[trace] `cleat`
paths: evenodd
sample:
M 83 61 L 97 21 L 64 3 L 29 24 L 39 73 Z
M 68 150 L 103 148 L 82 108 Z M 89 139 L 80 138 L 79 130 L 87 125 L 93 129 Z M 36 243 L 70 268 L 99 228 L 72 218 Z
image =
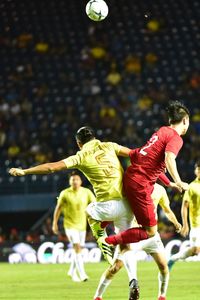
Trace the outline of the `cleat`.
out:
M 82 280 L 80 281 L 85 282 L 89 280 L 89 277 L 87 276 L 86 275 L 85 277 L 80 279 Z
M 136 279 L 132 279 L 129 284 L 129 300 L 135 300 L 139 299 L 140 293 L 139 287 L 138 285 L 138 281 Z
M 106 237 L 100 237 L 97 241 L 98 245 L 101 250 L 104 257 L 107 262 L 111 265 L 113 264 L 114 249 L 115 249 L 112 245 L 108 244 L 105 240 Z
M 168 264 L 169 271 L 171 271 L 172 268 L 175 263 L 175 261 L 171 260 L 170 261 L 169 259 Z
M 93 299 L 95 300 L 104 300 L 100 297 L 96 297 L 96 298 Z
M 166 300 L 166 297 L 162 296 L 161 296 L 157 299 L 160 300 Z

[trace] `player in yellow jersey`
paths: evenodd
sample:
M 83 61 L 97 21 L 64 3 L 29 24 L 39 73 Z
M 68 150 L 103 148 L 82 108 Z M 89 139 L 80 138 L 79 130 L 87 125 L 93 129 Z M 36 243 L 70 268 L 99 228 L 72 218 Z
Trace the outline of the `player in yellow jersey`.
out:
M 194 172 L 197 178 L 189 184 L 189 189 L 185 193 L 183 198 L 182 207 L 182 219 L 183 227 L 181 233 L 185 238 L 189 234 L 188 216 L 188 211 L 189 209 L 190 232 L 190 246 L 187 250 L 181 251 L 176 254 L 171 256 L 167 266 L 171 269 L 175 262 L 180 259 L 185 259 L 190 256 L 198 255 L 200 252 L 200 159 L 195 165 Z
M 79 174 L 75 172 L 71 173 L 69 181 L 70 187 L 65 189 L 60 193 L 54 213 L 52 230 L 53 229 L 54 234 L 58 234 L 58 220 L 62 212 L 64 216 L 64 226 L 65 232 L 69 240 L 72 244 L 74 251 L 71 262 L 71 265 L 68 274 L 72 279 L 74 281 L 87 281 L 88 277 L 85 271 L 81 251 L 85 243 L 85 238 L 87 226 L 87 222 L 85 210 L 89 203 L 96 201 L 94 194 L 88 189 L 81 186 L 82 182 L 81 178 Z
M 74 168 L 78 169 L 86 176 L 93 186 L 97 202 L 92 203 L 87 207 L 88 220 L 92 231 L 97 240 L 106 232 L 101 228 L 102 221 L 113 221 L 117 232 L 130 228 L 132 222 L 133 216 L 126 200 L 123 196 L 122 187 L 123 169 L 117 156 L 124 156 L 128 157 L 131 150 L 130 149 L 111 142 L 102 142 L 95 138 L 94 132 L 91 128 L 86 126 L 79 129 L 76 134 L 76 140 L 80 150 L 76 154 L 58 162 L 42 164 L 37 166 L 26 169 L 14 168 L 10 169 L 9 173 L 14 176 L 22 176 L 30 174 L 48 174 L 67 169 Z M 113 262 L 112 258 L 113 252 L 111 246 L 101 243 L 99 245 L 106 259 L 112 264 Z M 129 273 L 129 278 L 131 278 L 132 267 L 127 270 Z M 122 245 L 124 250 L 129 250 L 128 246 Z M 129 264 L 131 265 L 132 260 L 130 257 Z
M 143 250 L 147 253 L 151 255 L 154 259 L 160 271 L 158 277 L 159 285 L 158 300 L 165 300 L 168 284 L 169 278 L 169 274 L 166 257 L 165 256 L 164 247 L 159 234 L 157 233 L 154 237 L 135 243 L 133 249 L 134 253 L 140 250 Z M 113 265 L 108 268 L 102 275 L 97 289 L 93 300 L 102 300 L 102 296 L 106 289 L 112 281 L 113 277 L 124 265 L 128 268 L 130 268 L 126 261 L 116 252 L 116 259 Z M 165 213 L 168 219 L 174 224 L 175 228 L 179 231 L 181 228 L 181 224 L 179 224 L 174 214 L 170 208 L 169 199 L 167 195 L 166 190 L 160 184 L 155 184 L 152 196 L 153 202 L 154 200 L 155 210 L 159 204 Z M 132 253 L 128 252 L 123 256 L 131 255 L 132 259 L 132 268 L 133 266 L 133 260 L 135 264 L 134 267 L 134 272 L 132 269 L 132 273 L 134 277 L 130 283 L 134 280 L 137 284 L 137 262 L 135 256 L 130 254 Z M 139 299 L 139 286 L 135 285 L 135 299 Z M 139 225 L 134 221 L 133 227 L 137 227 Z

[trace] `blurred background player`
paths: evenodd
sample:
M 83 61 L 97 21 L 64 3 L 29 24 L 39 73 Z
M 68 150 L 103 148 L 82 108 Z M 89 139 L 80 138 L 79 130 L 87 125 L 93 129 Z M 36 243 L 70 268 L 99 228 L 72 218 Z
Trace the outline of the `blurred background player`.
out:
M 166 300 L 166 294 L 168 285 L 169 277 L 169 272 L 166 259 L 164 247 L 158 232 L 154 237 L 139 242 L 134 244 L 133 248 L 134 254 L 138 251 L 142 250 L 151 255 L 155 261 L 160 271 L 158 275 L 159 288 L 158 295 L 158 300 Z M 152 194 L 152 198 L 156 209 L 159 204 L 165 213 L 166 217 L 174 224 L 176 231 L 180 231 L 182 225 L 177 221 L 176 217 L 170 207 L 170 202 L 164 187 L 156 183 Z M 101 300 L 104 292 L 111 282 L 114 276 L 123 266 L 123 264 L 126 264 L 126 261 L 123 261 L 123 257 L 117 254 L 116 256 L 117 258 L 112 266 L 111 266 L 105 271 L 101 277 L 98 287 L 95 294 L 94 300 Z M 134 300 L 139 298 L 139 287 L 137 281 L 137 264 L 136 255 L 131 255 L 135 263 L 134 273 L 135 275 L 133 280 L 135 281 L 134 285 L 137 287 L 135 291 L 135 296 Z M 175 184 L 171 182 L 168 182 L 168 185 L 174 188 L 176 188 Z M 133 224 L 134 227 L 138 226 L 136 220 Z
M 138 222 L 143 227 L 133 228 L 119 234 L 102 239 L 102 242 L 114 245 L 132 243 L 147 239 L 155 235 L 157 231 L 157 222 L 155 210 L 151 195 L 153 190 L 153 186 L 162 172 L 167 168 L 168 171 L 176 184 L 183 190 L 187 190 L 188 184 L 182 181 L 177 170 L 176 158 L 183 144 L 181 136 L 186 134 L 189 126 L 189 111 L 183 104 L 177 101 L 175 101 L 170 103 L 169 107 L 167 108 L 169 121 L 170 126 L 164 126 L 154 133 L 145 146 L 131 151 L 130 155 L 131 163 L 124 175 L 124 190 L 133 212 Z
M 181 233 L 183 236 L 187 236 L 189 232 L 188 217 L 188 211 L 189 209 L 190 232 L 190 246 L 187 250 L 181 251 L 174 255 L 172 255 L 168 263 L 169 269 L 171 269 L 175 262 L 180 259 L 185 259 L 190 256 L 198 255 L 200 252 L 200 159 L 195 165 L 194 171 L 197 178 L 189 184 L 189 189 L 185 193 L 183 198 L 182 207 L 182 219 L 183 227 Z
M 52 229 L 55 234 L 58 234 L 58 220 L 62 212 L 64 216 L 64 226 L 65 232 L 67 236 L 73 247 L 74 251 L 72 258 L 71 265 L 68 274 L 72 279 L 74 281 L 87 281 L 88 277 L 85 271 L 84 266 L 81 250 L 85 243 L 86 230 L 87 228 L 86 207 L 92 202 L 96 201 L 94 194 L 87 188 L 82 187 L 82 182 L 81 178 L 79 174 L 74 171 L 70 176 L 69 183 L 70 187 L 65 189 L 60 193 L 54 213 Z

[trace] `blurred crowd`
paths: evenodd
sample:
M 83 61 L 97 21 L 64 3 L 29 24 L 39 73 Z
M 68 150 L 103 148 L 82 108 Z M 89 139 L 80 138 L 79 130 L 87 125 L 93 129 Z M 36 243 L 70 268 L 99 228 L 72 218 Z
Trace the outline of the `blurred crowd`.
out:
M 63 227 L 62 218 L 59 221 L 59 231 L 58 235 L 55 235 L 52 230 L 52 216 L 45 219 L 42 223 L 37 229 L 26 231 L 17 229 L 13 227 L 8 231 L 4 232 L 0 226 L 0 246 L 7 242 L 15 243 L 24 242 L 31 243 L 29 244 L 40 243 L 46 241 L 60 242 L 69 243 L 69 241 L 66 235 Z M 159 223 L 158 224 L 161 237 L 164 242 L 169 240 L 173 238 L 180 237 L 175 231 L 174 227 L 160 211 Z M 95 240 L 88 225 L 86 237 L 86 242 L 95 242 Z M 114 228 L 112 224 L 107 226 L 107 234 L 114 234 Z
M 6 242 L 11 242 L 15 243 L 22 242 L 26 242 L 31 244 L 34 243 L 40 243 L 46 241 L 62 242 L 67 243 L 69 242 L 66 236 L 64 229 L 63 230 L 62 218 L 60 219 L 59 224 L 59 233 L 57 236 L 53 233 L 52 228 L 52 215 L 51 217 L 47 217 L 40 225 L 37 229 L 25 231 L 24 230 L 20 230 L 14 227 L 9 230 L 5 232 L 1 226 L 0 229 L 0 245 L 2 245 Z M 86 242 L 96 241 L 95 240 L 93 236 L 88 226 L 88 228 L 86 236 Z
M 109 4 L 112 12 L 107 20 L 99 24 L 89 21 L 84 12 L 84 2 L 80 5 L 78 1 L 60 1 L 50 0 L 47 8 L 43 1 L 30 3 L 9 1 L 1 4 L 0 52 L 2 60 L 2 70 L 0 76 L 0 146 L 1 158 L 0 181 L 4 179 L 10 166 L 20 166 L 25 167 L 35 164 L 63 159 L 77 151 L 74 134 L 78 128 L 84 125 L 91 125 L 96 131 L 97 137 L 105 141 L 110 140 L 131 147 L 137 147 L 143 144 L 156 128 L 167 123 L 165 109 L 169 100 L 180 99 L 191 109 L 191 125 L 178 161 L 183 180 L 193 180 L 193 164 L 200 156 L 200 59 L 198 55 L 200 37 L 198 27 L 200 7 L 198 0 L 185 3 L 185 1 L 157 1 L 152 7 L 147 0 L 138 3 L 110 0 Z M 177 212 L 181 202 L 174 200 L 172 205 Z M 164 6 L 165 14 L 160 14 Z

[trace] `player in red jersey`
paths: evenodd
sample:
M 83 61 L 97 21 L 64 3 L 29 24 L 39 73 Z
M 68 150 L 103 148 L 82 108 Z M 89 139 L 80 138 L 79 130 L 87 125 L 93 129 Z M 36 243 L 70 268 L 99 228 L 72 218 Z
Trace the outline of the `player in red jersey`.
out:
M 131 166 L 126 170 L 123 181 L 125 194 L 128 199 L 129 203 L 138 223 L 141 227 L 129 229 L 116 235 L 105 238 L 102 242 L 115 245 L 132 243 L 152 237 L 157 233 L 157 222 L 155 208 L 151 196 L 153 190 L 153 186 L 161 173 L 165 171 L 166 168 L 176 184 L 183 191 L 188 189 L 188 184 L 182 181 L 177 170 L 176 157 L 183 144 L 181 136 L 187 133 L 189 125 L 189 111 L 183 104 L 177 101 L 173 101 L 168 108 L 169 126 L 164 126 L 154 133 L 148 142 L 143 147 L 135 149 L 130 152 Z

